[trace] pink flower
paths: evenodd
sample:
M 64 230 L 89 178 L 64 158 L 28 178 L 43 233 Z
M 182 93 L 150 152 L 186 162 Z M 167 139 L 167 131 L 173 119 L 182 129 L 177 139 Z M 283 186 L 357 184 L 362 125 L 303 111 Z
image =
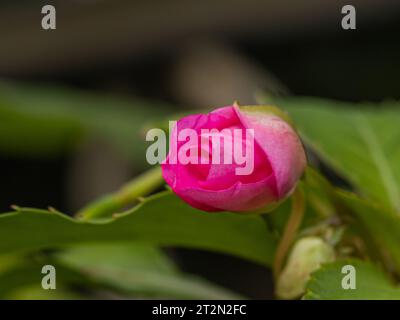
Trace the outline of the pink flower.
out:
M 167 183 L 177 195 L 193 207 L 207 211 L 222 211 L 245 212 L 270 209 L 292 192 L 306 165 L 306 159 L 303 147 L 299 138 L 292 126 L 287 122 L 286 115 L 277 108 L 264 106 L 256 106 L 240 107 L 235 105 L 219 108 L 206 115 L 200 114 L 187 116 L 179 120 L 172 131 L 170 145 L 170 151 L 165 161 L 161 164 L 163 176 Z M 209 140 L 205 140 L 207 130 L 215 129 L 211 133 Z M 220 141 L 219 145 L 215 142 Z

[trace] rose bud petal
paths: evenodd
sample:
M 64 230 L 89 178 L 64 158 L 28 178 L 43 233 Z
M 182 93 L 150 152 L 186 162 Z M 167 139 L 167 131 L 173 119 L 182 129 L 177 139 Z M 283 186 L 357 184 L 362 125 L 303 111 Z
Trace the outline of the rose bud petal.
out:
M 163 176 L 167 183 L 177 195 L 189 204 L 196 208 L 207 211 L 226 211 L 241 212 L 268 211 L 293 191 L 306 166 L 306 156 L 300 139 L 288 120 L 286 115 L 275 107 L 259 106 L 240 107 L 236 104 L 217 109 L 208 114 L 199 114 L 187 116 L 178 121 L 170 134 L 170 149 L 166 160 L 161 164 Z M 212 130 L 210 136 L 204 133 L 205 129 Z M 185 161 L 180 161 L 182 156 L 187 156 Z

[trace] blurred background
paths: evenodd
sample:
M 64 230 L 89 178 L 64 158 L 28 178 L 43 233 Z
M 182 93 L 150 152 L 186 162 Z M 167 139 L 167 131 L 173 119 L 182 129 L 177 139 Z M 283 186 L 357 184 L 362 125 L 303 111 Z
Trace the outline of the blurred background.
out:
M 88 201 L 114 190 L 144 169 L 144 139 L 128 136 L 138 129 L 134 127 L 181 111 L 227 105 L 237 100 L 242 104 L 255 104 L 255 93 L 263 91 L 280 95 L 315 96 L 346 101 L 378 101 L 400 98 L 400 2 L 396 0 L 359 0 L 347 1 L 325 0 L 281 1 L 259 0 L 167 1 L 79 0 L 61 1 L 3 0 L 0 4 L 0 201 L 1 212 L 8 212 L 11 205 L 45 208 L 50 205 L 61 211 L 72 214 Z M 272 298 L 270 275 L 266 269 L 235 258 L 193 250 L 175 249 L 167 252 L 184 271 L 199 275 L 249 297 L 258 298 Z M 356 8 L 357 30 L 342 30 L 341 25 L 341 8 L 349 3 Z M 43 30 L 41 9 L 47 3 L 56 7 L 56 30 Z M 78 127 L 84 124 L 91 128 L 90 134 L 80 135 Z M 108 138 L 94 133 L 109 131 Z M 123 144 L 119 145 L 119 136 L 124 136 Z M 117 131 L 112 129 L 113 124 L 119 127 Z

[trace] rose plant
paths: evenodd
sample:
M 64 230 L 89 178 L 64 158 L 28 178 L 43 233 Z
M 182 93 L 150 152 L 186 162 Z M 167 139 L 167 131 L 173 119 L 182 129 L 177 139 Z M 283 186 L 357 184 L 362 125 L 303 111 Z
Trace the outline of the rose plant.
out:
M 54 265 L 57 269 L 57 293 L 68 287 L 78 298 L 91 296 L 87 292 L 111 291 L 115 296 L 224 299 L 243 298 L 231 291 L 187 275 L 176 268 L 171 260 L 159 247 L 184 247 L 225 253 L 251 261 L 265 267 L 264 277 L 270 277 L 267 269 L 272 269 L 275 293 L 278 298 L 331 299 L 400 299 L 400 292 L 397 286 L 400 275 L 400 200 L 399 141 L 400 137 L 398 103 L 388 102 L 375 109 L 318 99 L 296 98 L 269 99 L 284 110 L 269 106 L 242 106 L 235 104 L 204 113 L 194 112 L 178 120 L 172 131 L 168 155 L 162 163 L 136 177 L 121 188 L 86 205 L 74 216 L 68 216 L 53 208 L 42 210 L 21 207 L 14 204 L 11 211 L 0 215 L 0 298 L 27 296 L 25 288 L 37 288 L 43 265 Z M 88 106 L 90 98 L 79 100 L 80 95 L 68 95 L 62 100 L 75 102 L 68 107 L 81 106 L 64 122 L 55 116 L 57 103 L 36 104 L 41 116 L 15 97 L 28 96 L 27 101 L 42 101 L 43 94 L 16 89 L 2 91 L 4 98 L 0 113 L 4 112 L 0 148 L 3 153 L 14 151 L 20 154 L 38 155 L 40 150 L 47 154 L 78 141 L 79 134 L 100 132 L 121 151 L 129 150 L 134 164 L 144 159 L 144 143 L 140 128 L 149 119 L 165 124 L 165 118 L 143 113 L 150 110 L 129 111 L 115 101 L 116 116 L 108 107 L 101 117 L 96 118 L 101 109 Z M 100 106 L 103 99 L 93 99 L 92 106 Z M 70 110 L 61 104 L 60 115 Z M 307 147 L 307 162 L 303 144 Z M 71 290 L 76 287 L 90 290 Z

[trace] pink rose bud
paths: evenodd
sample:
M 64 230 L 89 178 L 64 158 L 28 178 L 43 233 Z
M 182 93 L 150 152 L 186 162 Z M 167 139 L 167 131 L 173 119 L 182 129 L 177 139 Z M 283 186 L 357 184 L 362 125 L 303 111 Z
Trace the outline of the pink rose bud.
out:
M 167 183 L 177 195 L 193 207 L 207 211 L 231 211 L 236 212 L 267 211 L 275 206 L 293 191 L 306 166 L 306 158 L 302 144 L 297 134 L 289 122 L 285 113 L 274 107 L 266 106 L 252 106 L 240 107 L 236 105 L 219 108 L 208 114 L 201 114 L 186 116 L 178 121 L 170 134 L 170 149 L 166 160 L 161 164 L 163 176 Z

